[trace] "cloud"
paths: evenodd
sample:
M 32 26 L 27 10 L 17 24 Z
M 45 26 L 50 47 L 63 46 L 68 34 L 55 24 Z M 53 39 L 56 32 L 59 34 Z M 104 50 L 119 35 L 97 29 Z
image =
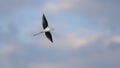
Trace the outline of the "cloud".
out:
M 41 0 L 0 0 L 0 10 L 3 10 L 0 12 L 6 12 L 15 11 L 21 9 L 25 9 L 35 7 L 42 5 L 43 1 Z
M 47 38 L 44 35 L 35 37 L 32 36 L 32 33 L 34 33 L 34 27 L 38 27 L 35 30 L 39 28 L 39 25 L 34 26 L 31 21 L 37 22 L 35 20 L 40 21 L 39 17 L 36 17 L 37 15 L 34 16 L 34 12 L 31 16 L 32 12 L 31 11 L 27 11 L 22 14 L 22 13 L 17 12 L 13 14 L 9 15 L 5 14 L 7 15 L 3 18 L 3 17 L 0 18 L 2 23 L 0 23 L 0 46 L 1 50 L 0 55 L 1 55 L 0 60 L 0 68 L 40 68 L 38 67 L 47 68 L 98 68 L 120 68 L 120 64 L 119 66 L 120 61 L 119 59 L 120 55 L 119 54 L 120 52 L 119 47 L 120 49 L 119 43 L 120 45 L 119 28 L 119 13 L 118 15 L 119 9 L 118 9 L 119 4 L 115 1 L 115 2 L 111 0 L 107 0 L 103 1 L 99 0 L 62 0 L 62 1 L 46 3 L 44 6 L 45 9 L 48 10 L 48 17 L 52 12 L 55 13 L 64 13 L 64 16 L 60 16 L 63 17 L 65 22 L 63 23 L 59 23 L 63 25 L 58 25 L 54 27 L 58 27 L 58 31 L 59 34 L 64 33 L 60 37 L 53 34 L 54 42 L 52 45 Z M 15 10 L 27 8 L 32 8 L 38 4 L 36 2 L 40 3 L 36 0 L 35 1 L 31 0 L 25 0 L 20 1 L 16 0 L 17 1 L 11 0 L 8 4 L 8 0 L 1 0 L 0 9 L 2 9 L 6 11 L 9 10 L 8 12 L 12 10 L 16 11 Z M 90 29 L 85 26 L 86 27 L 81 28 L 82 23 L 79 24 L 79 20 L 81 23 L 79 16 L 85 17 L 84 21 L 85 20 L 89 21 L 88 26 L 94 29 Z M 102 29 L 101 25 L 102 26 L 106 27 L 105 30 L 101 31 L 97 30 L 96 22 L 101 28 L 99 29 Z M 70 18 L 66 20 L 66 13 L 69 13 L 68 17 L 70 17 L 74 14 L 77 19 L 73 20 L 74 17 Z M 70 19 L 74 21 L 74 22 L 78 22 L 77 27 L 75 26 L 70 22 L 69 21 Z M 55 21 L 56 20 L 60 21 L 61 19 L 59 17 L 55 16 Z M 10 23 L 11 19 L 14 20 L 15 23 Z M 106 25 L 107 26 L 111 27 L 111 29 L 107 29 Z M 68 33 L 66 28 L 69 28 Z M 109 30 L 113 32 L 107 32 L 105 31 L 110 31 Z M 68 26 L 72 26 L 74 28 L 72 28 Z M 60 28 L 61 30 L 60 32 L 59 30 Z M 69 22 L 66 24 L 64 23 Z M 63 28 L 66 27 L 65 29 Z
M 104 41 L 106 47 L 107 45 L 108 47 L 112 44 L 114 43 L 115 44 L 120 44 L 120 36 L 108 36 L 110 37 L 106 37 Z
M 28 68 L 62 68 L 60 67 L 64 68 L 66 67 L 60 65 L 60 64 L 55 63 L 43 62 L 44 63 L 39 62 L 35 63 L 37 62 L 33 63 L 32 63 L 28 65 Z
M 54 13 L 61 14 L 62 12 L 65 16 L 69 16 L 67 15 L 71 14 L 70 16 L 74 15 L 81 18 L 81 17 L 84 18 L 86 19 L 84 20 L 88 20 L 90 24 L 99 26 L 100 27 L 106 29 L 106 31 L 118 33 L 120 34 L 118 23 L 119 25 L 120 23 L 119 24 L 120 19 L 119 21 L 120 13 L 119 15 L 120 10 L 119 7 L 120 5 L 117 3 L 120 1 L 115 1 L 109 0 L 111 1 L 105 0 L 106 1 L 96 0 L 70 0 L 72 1 L 65 0 L 61 0 L 61 1 L 50 3 L 48 3 L 44 5 L 44 9 L 48 11 L 48 13 L 51 13 L 49 14 Z
M 94 0 L 89 0 L 91 1 L 87 0 L 70 0 L 72 1 L 66 0 L 62 0 L 60 1 L 55 2 L 51 3 L 48 3 L 44 5 L 45 9 L 49 11 L 58 12 L 65 11 L 69 12 L 67 11 L 71 12 L 75 13 L 73 12 L 81 13 L 81 12 L 85 14 L 87 14 L 91 16 L 92 15 L 97 15 L 95 14 L 100 15 L 102 14 L 103 16 L 106 12 L 107 14 L 110 13 L 108 14 L 112 13 L 112 15 L 114 10 L 119 10 L 116 12 L 120 11 L 120 10 L 116 8 L 119 8 L 117 1 L 108 1 Z
M 7 44 L 9 45 L 6 45 L 4 49 L 7 54 L 10 54 L 15 52 L 15 47 L 11 44 Z
M 87 29 L 80 28 L 79 31 L 72 31 L 63 35 L 61 33 L 61 36 L 57 36 L 53 33 L 54 44 L 49 43 L 49 39 L 47 44 L 46 41 L 48 39 L 44 38 L 46 39 L 42 39 L 43 42 L 39 42 L 41 41 L 41 39 L 36 40 L 36 43 L 39 44 L 47 45 L 48 47 L 48 45 L 51 46 L 57 47 L 59 50 L 59 48 L 62 49 L 66 49 L 70 50 L 68 49 L 73 50 L 71 49 L 75 50 L 74 49 L 76 50 L 80 48 L 81 47 L 87 46 L 91 43 L 97 42 L 95 41 L 100 38 L 102 35 L 101 33 L 93 32 L 91 30 Z M 61 32 L 57 32 L 55 33 L 59 33 Z
M 120 43 L 120 36 L 116 36 L 112 38 L 111 41 L 115 43 Z
M 120 43 L 113 43 L 113 42 L 109 45 L 108 49 L 116 51 L 119 51 L 120 47 Z
M 60 12 L 65 10 L 72 9 L 70 8 L 74 5 L 72 5 L 70 0 L 70 2 L 65 1 L 67 0 L 62 0 L 62 1 L 55 3 L 57 2 L 53 3 L 48 3 L 44 5 L 44 9 L 48 11 L 49 12 L 54 12 L 52 13 L 56 12 Z M 73 2 L 73 1 L 72 0 L 72 2 Z
M 56 39 L 55 44 L 58 45 L 60 44 L 60 48 L 62 45 L 62 48 L 73 48 L 74 49 L 75 48 L 76 49 L 80 47 L 85 46 L 93 42 L 95 42 L 96 38 L 97 40 L 99 36 L 98 34 L 94 34 L 84 35 L 87 37 L 80 37 L 75 35 L 71 33 L 70 34 L 72 35 L 68 35 L 66 36 L 61 38 L 55 39 L 55 41 Z
M 38 40 L 39 44 L 33 41 L 30 43 L 24 42 L 20 42 L 13 45 L 12 48 L 8 46 L 6 46 L 5 50 L 12 51 L 6 54 L 11 53 L 8 55 L 5 54 L 3 58 L 2 57 L 3 61 L 0 62 L 1 63 L 5 62 L 5 65 L 1 65 L 4 67 L 7 65 L 12 68 L 16 67 L 28 68 L 40 68 L 38 67 L 47 68 L 66 68 L 73 68 L 73 67 L 77 68 L 81 67 L 82 68 L 100 68 L 106 66 L 106 68 L 108 68 L 112 66 L 115 67 L 117 65 L 118 68 L 120 66 L 115 63 L 116 62 L 120 63 L 119 62 L 119 59 L 118 61 L 120 54 L 119 56 L 119 51 L 113 51 L 106 49 L 110 46 L 107 46 L 107 48 L 105 48 L 103 44 L 104 44 L 106 40 L 111 39 L 111 40 L 115 38 L 116 37 L 112 38 L 114 37 L 109 38 L 103 35 L 95 33 L 83 31 L 84 32 L 90 34 L 84 35 L 86 36 L 82 38 L 78 36 L 79 34 L 77 33 L 66 36 L 62 37 L 64 38 L 58 38 L 61 40 L 56 40 L 54 44 L 56 44 L 55 47 L 51 46 L 52 47 L 48 46 L 51 44 L 46 44 L 46 39 L 45 42 L 39 42 L 42 40 Z M 82 46 L 81 42 L 83 38 L 84 41 L 84 39 L 87 40 L 88 43 L 86 43 Z M 15 50 L 14 51 L 14 47 L 13 46 L 15 46 Z M 43 39 L 42 41 L 44 41 Z M 77 41 L 78 39 L 78 43 Z M 60 47 L 61 45 L 61 49 Z M 78 35 L 75 35 L 76 34 Z M 64 48 L 66 49 L 63 49 Z

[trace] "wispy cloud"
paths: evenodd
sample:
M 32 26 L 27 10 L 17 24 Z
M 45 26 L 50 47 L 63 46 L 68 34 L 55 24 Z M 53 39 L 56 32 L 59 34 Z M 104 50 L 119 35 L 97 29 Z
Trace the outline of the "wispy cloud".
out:
M 0 9 L 2 13 L 6 13 L 5 12 L 9 13 L 11 10 L 13 12 L 14 10 L 14 12 L 18 10 L 25 9 L 36 8 L 34 7 L 40 6 L 45 2 L 41 0 L 0 0 Z
M 0 68 L 105 68 L 120 68 L 120 64 L 119 66 L 120 61 L 119 56 L 120 58 L 119 52 L 120 54 L 120 45 L 119 16 L 120 18 L 119 11 L 120 11 L 119 6 L 119 1 L 107 0 L 58 0 L 54 2 L 45 0 L 46 1 L 34 0 L 1 0 L 0 3 L 0 10 L 1 8 L 0 15 L 1 13 L 0 20 Z M 52 26 L 55 27 L 55 31 L 52 33 L 54 42 L 52 45 L 47 38 L 42 34 L 38 36 L 34 37 L 33 36 L 34 33 L 41 30 L 41 20 L 42 14 L 45 10 L 46 12 L 46 16 L 50 25 L 54 25 Z M 6 11 L 4 15 L 2 11 Z M 42 13 L 39 16 L 38 13 Z M 58 35 L 54 34 L 56 33 L 60 34 Z
M 111 1 L 105 0 L 107 1 L 93 0 L 70 0 L 72 1 L 65 0 L 61 0 L 61 1 L 50 3 L 48 3 L 44 5 L 44 9 L 48 11 L 48 13 L 58 13 L 58 14 L 62 13 L 66 14 L 70 13 L 68 14 L 73 14 L 77 16 L 83 17 L 91 22 L 91 25 L 93 21 L 93 24 L 97 25 L 106 29 L 107 28 L 109 28 L 109 31 L 114 31 L 115 33 L 115 31 L 120 33 L 118 29 L 119 27 L 119 26 L 115 24 L 120 24 L 119 21 L 118 17 L 119 18 L 120 17 L 119 12 L 120 12 L 119 7 L 119 5 L 117 1 Z M 99 24 L 103 24 L 104 25 L 99 25 Z

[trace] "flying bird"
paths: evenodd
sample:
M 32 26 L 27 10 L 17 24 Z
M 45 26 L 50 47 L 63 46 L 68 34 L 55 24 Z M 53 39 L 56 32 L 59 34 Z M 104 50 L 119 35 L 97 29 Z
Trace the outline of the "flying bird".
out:
M 43 30 L 36 34 L 34 34 L 34 36 L 38 35 L 42 33 L 45 33 L 46 37 L 53 43 L 52 34 L 49 32 L 55 30 L 53 28 L 49 28 L 47 20 L 44 14 L 43 15 L 42 20 L 42 24 Z

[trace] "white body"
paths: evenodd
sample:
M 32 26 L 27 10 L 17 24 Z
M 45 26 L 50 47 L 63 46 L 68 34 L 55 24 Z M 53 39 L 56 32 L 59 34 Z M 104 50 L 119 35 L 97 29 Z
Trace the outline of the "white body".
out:
M 48 26 L 47 28 L 41 31 L 41 33 L 50 32 L 51 30 Z
M 47 28 L 41 31 L 41 33 L 49 32 L 54 30 L 54 29 L 47 27 Z

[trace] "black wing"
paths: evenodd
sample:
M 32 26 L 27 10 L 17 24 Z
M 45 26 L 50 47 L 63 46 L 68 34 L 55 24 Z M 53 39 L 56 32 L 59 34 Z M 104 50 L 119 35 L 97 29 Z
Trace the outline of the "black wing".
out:
M 46 18 L 44 14 L 43 13 L 42 21 L 42 25 L 44 29 L 47 27 L 48 27 L 48 23 Z
M 45 32 L 46 37 L 53 43 L 53 41 L 52 36 L 50 32 Z

